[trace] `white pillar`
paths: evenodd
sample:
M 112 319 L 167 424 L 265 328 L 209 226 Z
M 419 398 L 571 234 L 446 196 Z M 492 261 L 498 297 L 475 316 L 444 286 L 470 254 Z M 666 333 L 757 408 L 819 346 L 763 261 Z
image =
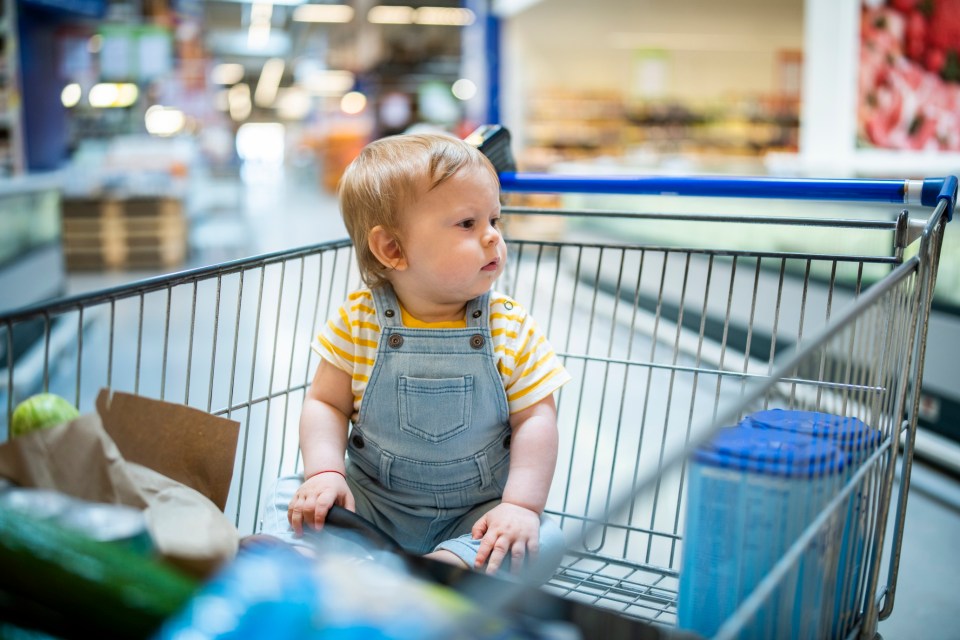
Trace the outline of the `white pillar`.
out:
M 804 25 L 804 64 L 800 138 L 799 145 L 801 166 L 808 172 L 823 176 L 848 174 L 854 169 L 856 152 L 858 84 L 860 0 L 805 0 Z

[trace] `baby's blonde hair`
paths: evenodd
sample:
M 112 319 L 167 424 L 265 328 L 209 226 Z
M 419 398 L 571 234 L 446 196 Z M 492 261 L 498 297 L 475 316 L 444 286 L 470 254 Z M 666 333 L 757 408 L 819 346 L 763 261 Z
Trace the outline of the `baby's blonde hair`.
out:
M 473 146 L 452 136 L 441 134 L 407 134 L 387 137 L 371 142 L 347 168 L 340 181 L 338 191 L 341 214 L 354 246 L 362 278 L 367 285 L 372 287 L 382 284 L 386 279 L 387 268 L 379 261 L 369 248 L 369 233 L 376 226 L 381 226 L 400 244 L 403 211 L 422 195 L 446 181 L 464 167 L 484 167 L 499 183 L 496 171 L 486 156 Z

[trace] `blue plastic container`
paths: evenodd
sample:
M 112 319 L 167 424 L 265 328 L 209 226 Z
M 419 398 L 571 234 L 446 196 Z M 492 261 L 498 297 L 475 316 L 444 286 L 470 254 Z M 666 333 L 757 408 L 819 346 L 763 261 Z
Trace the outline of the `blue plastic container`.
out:
M 853 627 L 859 614 L 860 586 L 868 530 L 869 506 L 869 493 L 863 485 L 853 490 L 845 513 L 839 553 L 832 612 L 826 623 L 825 637 L 836 638 L 845 637 Z M 882 441 L 881 432 L 856 418 L 818 412 L 772 409 L 748 415 L 740 424 L 745 427 L 789 431 L 827 440 L 834 443 L 847 453 L 848 464 L 846 474 L 851 476 L 876 449 Z
M 783 555 L 831 497 L 845 464 L 846 454 L 829 440 L 782 430 L 739 426 L 721 429 L 710 444 L 696 451 L 689 470 L 684 543 L 678 595 L 678 626 L 708 636 L 712 636 Z M 833 601 L 832 578 L 836 571 L 838 530 L 822 529 L 803 556 L 794 576 L 768 600 L 739 637 L 746 638 L 768 638 L 803 639 L 821 637 Z

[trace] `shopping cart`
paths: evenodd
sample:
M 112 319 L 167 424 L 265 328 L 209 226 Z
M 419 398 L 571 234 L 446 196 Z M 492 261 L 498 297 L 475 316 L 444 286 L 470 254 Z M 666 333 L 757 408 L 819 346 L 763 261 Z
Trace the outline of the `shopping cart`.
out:
M 785 627 L 793 637 L 870 637 L 893 608 L 929 315 L 942 235 L 955 203 L 957 178 L 916 181 L 833 181 L 712 178 L 579 178 L 515 173 L 502 132 L 495 128 L 481 133 L 479 142 L 499 167 L 504 191 L 561 194 L 561 208 L 506 206 L 509 264 L 497 286 L 522 302 L 542 327 L 574 379 L 558 393 L 560 454 L 547 512 L 560 522 L 572 545 L 544 589 L 569 600 L 600 607 L 664 633 L 676 627 L 695 454 L 722 430 L 763 409 L 810 410 L 858 419 L 880 434 L 867 453 L 847 460 L 842 472 L 813 474 L 826 483 L 822 500 L 808 503 L 790 525 L 773 510 L 743 524 L 745 544 L 754 550 L 792 526 L 753 579 L 735 583 L 736 599 L 712 633 L 719 637 L 779 637 Z M 315 330 L 360 282 L 350 243 L 345 240 L 218 264 L 0 314 L 0 435 L 18 401 L 42 389 L 58 393 L 88 412 L 102 387 L 188 404 L 241 422 L 236 469 L 227 509 L 242 534 L 255 533 L 266 489 L 278 476 L 299 470 L 297 425 L 301 403 L 318 360 L 308 347 Z M 754 199 L 761 214 L 718 214 L 672 210 L 686 196 L 698 206 Z M 585 208 L 582 194 L 646 194 L 622 208 Z M 903 204 L 923 210 L 923 220 L 910 217 Z M 796 610 L 818 619 L 812 626 L 795 617 Z M 849 208 L 887 202 L 884 210 Z M 850 215 L 826 217 L 834 209 Z

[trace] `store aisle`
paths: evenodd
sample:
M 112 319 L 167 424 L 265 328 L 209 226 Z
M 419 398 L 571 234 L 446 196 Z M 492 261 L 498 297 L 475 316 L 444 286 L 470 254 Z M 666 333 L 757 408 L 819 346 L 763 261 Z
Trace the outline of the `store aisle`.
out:
M 190 253 L 185 268 L 209 265 L 249 256 L 346 237 L 333 194 L 323 192 L 316 167 L 304 166 L 271 178 L 264 176 L 244 182 L 237 176 L 200 175 L 193 179 L 188 204 L 190 224 Z M 954 612 L 956 576 L 960 574 L 960 554 L 953 543 L 954 533 L 960 529 L 960 482 L 955 478 L 943 475 L 917 462 L 907 514 L 899 583 L 893 615 L 878 626 L 885 640 L 905 640 L 918 637 L 947 640 L 958 637 Z M 72 294 L 120 284 L 157 274 L 152 271 L 70 274 L 68 287 Z

